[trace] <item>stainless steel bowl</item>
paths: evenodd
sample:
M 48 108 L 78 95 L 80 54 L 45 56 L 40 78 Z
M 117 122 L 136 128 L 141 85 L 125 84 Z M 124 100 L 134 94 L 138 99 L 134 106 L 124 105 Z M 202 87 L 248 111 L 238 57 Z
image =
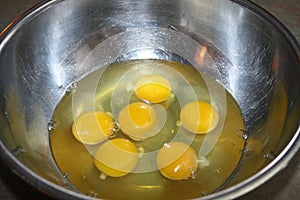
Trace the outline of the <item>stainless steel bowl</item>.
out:
M 299 132 L 300 116 L 300 48 L 289 32 L 276 20 L 263 10 L 247 1 L 233 0 L 211 0 L 141 1 L 137 0 L 111 1 L 88 0 L 84 1 L 70 0 L 52 0 L 39 5 L 12 23 L 0 37 L 0 131 L 0 152 L 2 157 L 14 172 L 38 189 L 56 198 L 67 199 L 86 199 L 90 198 L 77 191 L 64 177 L 57 167 L 51 153 L 48 136 L 48 125 L 57 104 L 71 83 L 104 66 L 119 60 L 142 58 L 154 58 L 179 61 L 177 55 L 193 64 L 198 44 L 206 46 L 215 63 L 214 68 L 210 67 L 201 70 L 219 82 L 233 95 L 240 107 L 249 133 L 246 148 L 238 170 L 227 182 L 223 189 L 202 198 L 205 199 L 230 199 L 235 198 L 259 186 L 286 166 L 300 146 Z

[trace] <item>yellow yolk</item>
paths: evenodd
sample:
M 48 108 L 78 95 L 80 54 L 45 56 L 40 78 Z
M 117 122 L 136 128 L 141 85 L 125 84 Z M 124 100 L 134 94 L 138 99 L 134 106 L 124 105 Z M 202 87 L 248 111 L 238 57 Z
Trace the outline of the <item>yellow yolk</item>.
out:
M 190 131 L 199 134 L 204 134 L 209 132 L 214 129 L 217 125 L 219 120 L 219 115 L 215 108 L 210 104 L 206 102 L 200 101 L 196 101 L 198 102 L 192 102 L 187 104 L 181 109 L 180 118 L 181 122 L 183 126 L 184 127 Z
M 135 89 L 135 93 L 138 98 L 153 103 L 159 103 L 165 101 L 169 96 L 171 92 L 171 87 L 169 81 L 163 77 L 158 75 L 148 75 L 139 79 L 136 84 Z
M 157 166 L 162 175 L 172 180 L 182 180 L 187 179 L 196 171 L 197 167 L 197 155 L 195 151 L 191 147 L 184 143 L 180 142 L 172 142 L 164 145 L 159 151 L 156 158 Z
M 96 144 L 101 142 L 108 138 L 112 132 L 114 126 L 113 123 L 113 119 L 108 115 L 103 112 L 97 111 L 91 111 L 93 112 L 88 112 L 81 115 L 77 118 L 74 121 L 72 127 L 72 132 L 75 138 L 80 142 L 84 144 Z
M 134 144 L 128 140 L 121 138 L 113 139 L 106 142 L 100 146 L 95 155 L 94 163 L 97 169 L 108 176 L 115 177 L 119 177 L 124 176 L 132 171 L 135 167 L 138 161 L 138 150 Z
M 156 124 L 157 120 L 157 118 L 155 110 L 150 106 L 144 103 L 138 102 L 140 103 L 134 103 L 130 104 L 121 110 L 121 111 L 118 117 L 118 121 L 120 125 L 122 132 L 130 137 L 135 140 L 140 140 L 144 139 L 153 135 L 153 131 L 152 131 Z

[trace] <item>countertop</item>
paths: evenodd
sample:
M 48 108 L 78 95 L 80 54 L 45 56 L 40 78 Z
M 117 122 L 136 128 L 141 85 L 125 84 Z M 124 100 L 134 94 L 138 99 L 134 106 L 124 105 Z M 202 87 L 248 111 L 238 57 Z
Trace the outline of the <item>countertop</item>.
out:
M 237 199 L 239 200 L 272 200 L 295 200 L 300 199 L 300 150 L 290 162 L 288 166 L 277 175 L 257 189 Z M 0 163 L 0 200 L 22 200 L 29 199 L 50 200 L 52 199 L 37 191 L 10 171 L 1 160 Z M 256 3 L 271 13 L 283 23 L 292 33 L 300 44 L 300 0 L 252 0 Z M 41 2 L 41 0 L 0 0 L 0 31 L 5 28 L 6 25 L 16 17 L 37 3 Z

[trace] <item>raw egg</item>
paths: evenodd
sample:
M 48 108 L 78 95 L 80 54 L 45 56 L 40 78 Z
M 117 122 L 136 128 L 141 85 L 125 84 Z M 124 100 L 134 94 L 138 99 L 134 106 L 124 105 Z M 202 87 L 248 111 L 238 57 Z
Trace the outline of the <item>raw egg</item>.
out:
M 145 103 L 139 102 L 133 103 L 128 105 L 121 110 L 118 117 L 118 121 L 120 125 L 121 130 L 124 134 L 137 141 L 143 140 L 153 136 L 159 132 L 162 128 L 166 119 L 166 114 L 162 107 L 157 105 L 153 107 Z
M 169 96 L 171 92 L 171 87 L 169 81 L 163 77 L 158 75 L 147 75 L 145 76 L 144 76 L 138 80 L 135 86 L 135 93 L 138 98 L 153 103 L 160 103 L 166 100 Z
M 114 126 L 113 120 L 110 116 L 103 112 L 99 111 L 93 111 L 85 113 L 84 113 L 74 120 L 72 127 L 72 132 L 75 138 L 80 142 L 84 144 L 95 144 L 99 143 L 103 141 L 110 136 L 113 130 Z
M 138 149 L 133 143 L 126 139 L 120 138 L 109 140 L 99 147 L 95 155 L 94 159 L 94 163 L 98 170 L 99 170 L 103 173 L 108 176 L 115 177 L 119 177 L 124 176 L 131 172 L 135 167 L 138 161 Z
M 217 125 L 219 120 L 219 115 L 216 109 L 209 103 L 202 101 L 194 101 L 196 102 L 191 102 L 185 105 L 181 110 L 180 117 L 181 123 L 183 127 L 192 132 L 199 134 L 204 134 L 209 132 L 214 129 Z
M 192 148 L 188 145 L 182 142 L 170 142 L 172 143 L 164 144 L 164 145 L 159 151 L 156 158 L 157 166 L 158 167 L 161 174 L 167 178 L 171 179 L 172 180 L 182 180 L 187 179 L 196 171 L 197 167 L 197 155 L 193 148 Z

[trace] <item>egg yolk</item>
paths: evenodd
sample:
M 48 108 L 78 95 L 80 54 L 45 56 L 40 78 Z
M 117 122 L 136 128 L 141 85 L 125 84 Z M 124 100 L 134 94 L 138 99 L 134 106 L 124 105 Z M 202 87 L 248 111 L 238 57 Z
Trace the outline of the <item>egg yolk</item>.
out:
M 128 136 L 135 140 L 141 140 L 153 135 L 152 134 L 151 132 L 153 128 L 154 128 L 157 121 L 157 118 L 155 110 L 150 106 L 144 103 L 139 102 L 137 103 L 133 103 L 128 105 L 124 108 L 121 111 L 118 117 L 118 121 L 120 125 L 122 132 Z
M 217 125 L 219 120 L 219 115 L 215 108 L 209 103 L 201 101 L 197 101 L 195 102 L 191 102 L 187 104 L 181 109 L 180 118 L 182 124 L 184 128 L 185 128 L 192 132 L 199 134 L 204 134 L 209 132 L 214 129 Z
M 163 77 L 158 75 L 148 75 L 139 79 L 136 84 L 135 89 L 135 93 L 138 98 L 153 103 L 160 103 L 166 100 L 169 96 L 171 92 L 171 87 L 169 81 Z
M 193 148 L 192 148 L 186 144 L 181 142 L 172 142 L 164 145 L 159 151 L 156 158 L 157 166 L 158 167 L 161 174 L 167 178 L 171 179 L 172 180 L 182 180 L 187 179 L 196 171 L 197 167 L 197 155 Z
M 80 142 L 84 144 L 95 144 L 99 143 L 103 141 L 110 136 L 114 127 L 113 120 L 111 117 L 103 112 L 97 111 L 91 111 L 93 112 L 88 112 L 81 115 L 77 118 L 74 121 L 72 127 L 72 132 L 75 138 Z
M 113 139 L 106 142 L 100 146 L 95 155 L 94 159 L 94 163 L 97 169 L 108 176 L 115 177 L 119 177 L 124 176 L 131 172 L 135 167 L 138 161 L 138 150 L 134 144 L 128 140 L 121 138 L 116 138 L 118 139 Z

